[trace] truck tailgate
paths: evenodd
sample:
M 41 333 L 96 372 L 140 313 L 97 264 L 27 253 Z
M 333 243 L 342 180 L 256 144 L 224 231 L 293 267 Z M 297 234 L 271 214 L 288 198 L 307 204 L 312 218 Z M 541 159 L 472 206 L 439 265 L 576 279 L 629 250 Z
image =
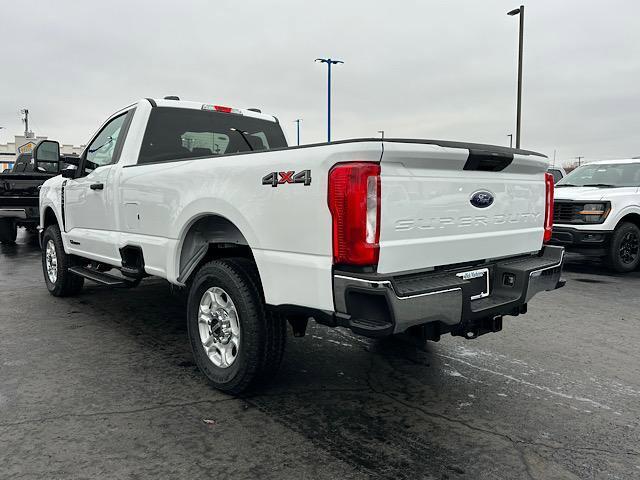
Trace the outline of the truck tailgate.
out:
M 508 149 L 484 147 L 457 148 L 406 141 L 385 141 L 381 164 L 381 216 L 379 273 L 390 273 L 477 261 L 538 251 L 542 246 L 545 212 L 545 186 L 544 175 L 548 164 L 546 157 L 530 152 L 514 153 Z
M 39 191 L 38 187 L 46 180 L 53 175 L 38 174 L 8 173 L 6 174 L 0 174 L 0 207 L 5 206 L 38 206 Z

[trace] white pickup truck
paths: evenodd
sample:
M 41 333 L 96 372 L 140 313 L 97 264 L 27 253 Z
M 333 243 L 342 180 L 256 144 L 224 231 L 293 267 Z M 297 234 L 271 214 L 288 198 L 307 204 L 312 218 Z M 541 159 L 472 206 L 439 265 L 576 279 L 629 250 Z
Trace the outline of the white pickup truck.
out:
M 551 244 L 564 246 L 570 251 L 604 258 L 612 269 L 621 273 L 634 271 L 640 264 L 640 159 L 625 159 L 592 162 L 577 168 L 557 183 L 554 213 L 554 224 Z
M 100 127 L 87 146 L 78 167 L 70 167 L 44 184 L 40 192 L 40 221 L 43 273 L 48 290 L 57 297 L 79 293 L 85 279 L 112 286 L 136 286 L 144 276 L 157 276 L 188 290 L 187 322 L 190 341 L 198 367 L 218 389 L 236 393 L 275 373 L 283 356 L 287 319 L 297 337 L 303 335 L 309 318 L 326 325 L 346 327 L 359 334 L 374 337 L 403 333 L 424 340 L 437 340 L 445 333 L 471 338 L 502 329 L 502 316 L 526 313 L 527 303 L 538 292 L 560 287 L 564 248 L 544 245 L 552 230 L 553 182 L 545 156 L 532 152 L 485 145 L 440 141 L 396 139 L 360 139 L 289 148 L 276 117 L 258 112 L 168 98 L 144 99 L 115 113 Z M 40 142 L 33 155 L 48 162 L 59 155 L 55 141 Z

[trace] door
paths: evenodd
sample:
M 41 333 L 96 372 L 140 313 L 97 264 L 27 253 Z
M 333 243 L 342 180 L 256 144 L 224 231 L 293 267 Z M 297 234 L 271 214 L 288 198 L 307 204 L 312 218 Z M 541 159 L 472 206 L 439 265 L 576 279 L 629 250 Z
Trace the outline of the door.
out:
M 65 202 L 65 225 L 69 240 L 69 250 L 76 254 L 111 263 L 119 263 L 120 257 L 117 246 L 117 234 L 115 226 L 116 203 L 114 197 L 113 173 L 120 154 L 133 110 L 119 115 L 108 121 L 90 143 L 83 154 L 76 177 L 67 181 L 64 192 Z

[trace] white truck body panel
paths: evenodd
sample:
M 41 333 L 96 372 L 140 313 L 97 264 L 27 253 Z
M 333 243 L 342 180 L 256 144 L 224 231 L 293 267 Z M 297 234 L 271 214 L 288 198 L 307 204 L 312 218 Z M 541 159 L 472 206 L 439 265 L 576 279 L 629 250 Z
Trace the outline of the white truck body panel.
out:
M 145 272 L 180 285 L 180 257 L 186 233 L 196 220 L 208 215 L 222 216 L 237 227 L 253 252 L 267 303 L 275 305 L 299 305 L 325 311 L 334 311 L 333 284 L 332 220 L 327 201 L 329 170 L 338 163 L 350 161 L 381 162 L 382 205 L 378 273 L 392 273 L 536 252 L 542 248 L 546 159 L 540 156 L 518 154 L 507 168 L 499 172 L 462 170 L 470 151 L 464 148 L 444 148 L 436 145 L 369 140 L 156 163 L 138 164 L 138 157 L 152 106 L 146 99 L 131 107 L 136 108 L 117 164 L 99 167 L 85 177 L 66 179 L 59 176 L 47 181 L 41 191 L 41 226 L 48 207 L 52 209 L 58 219 L 66 252 L 121 267 L 120 247 L 139 246 L 144 250 Z M 293 184 L 274 188 L 260 183 L 267 172 L 311 170 L 312 185 Z M 469 197 L 481 188 L 495 195 L 495 203 L 484 211 L 470 205 Z M 159 106 L 201 109 L 202 103 L 156 100 Z M 244 110 L 241 114 L 272 121 L 274 117 Z M 60 198 L 65 183 L 65 206 L 64 223 Z M 89 185 L 98 182 L 104 184 L 103 190 L 90 190 Z
M 547 164 L 544 157 L 516 156 L 511 164 L 501 172 L 463 170 L 469 152 L 461 149 L 411 143 L 385 143 L 381 172 L 382 199 L 379 273 L 389 273 L 496 258 L 538 251 L 542 243 L 544 227 L 545 195 L 544 174 Z M 474 193 L 482 190 L 490 192 L 496 200 L 488 208 L 480 209 L 472 206 L 469 200 Z

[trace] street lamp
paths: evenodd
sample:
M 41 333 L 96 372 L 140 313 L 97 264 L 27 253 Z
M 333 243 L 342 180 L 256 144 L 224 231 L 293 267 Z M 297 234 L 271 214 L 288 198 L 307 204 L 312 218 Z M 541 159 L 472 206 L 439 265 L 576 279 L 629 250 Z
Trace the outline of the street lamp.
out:
M 513 134 L 507 134 L 507 135 L 510 139 L 510 148 L 512 148 L 513 142 Z
M 321 58 L 318 58 L 314 61 L 322 63 L 326 63 L 328 67 L 328 84 L 327 93 L 328 103 L 327 130 L 327 134 L 328 142 L 331 142 L 331 66 L 335 64 L 341 64 L 345 62 L 338 60 L 333 60 L 330 58 L 325 59 Z
M 377 132 L 381 134 L 381 139 L 384 140 L 384 130 L 380 130 Z
M 520 148 L 521 130 L 521 111 L 522 89 L 522 73 L 523 51 L 523 45 L 524 13 L 524 5 L 521 5 L 519 8 L 512 10 L 507 13 L 510 16 L 519 15 L 519 46 L 518 69 L 517 105 L 516 139 L 516 148 Z
M 297 124 L 297 144 L 299 147 L 300 143 L 300 123 L 302 119 L 297 119 L 293 122 Z

